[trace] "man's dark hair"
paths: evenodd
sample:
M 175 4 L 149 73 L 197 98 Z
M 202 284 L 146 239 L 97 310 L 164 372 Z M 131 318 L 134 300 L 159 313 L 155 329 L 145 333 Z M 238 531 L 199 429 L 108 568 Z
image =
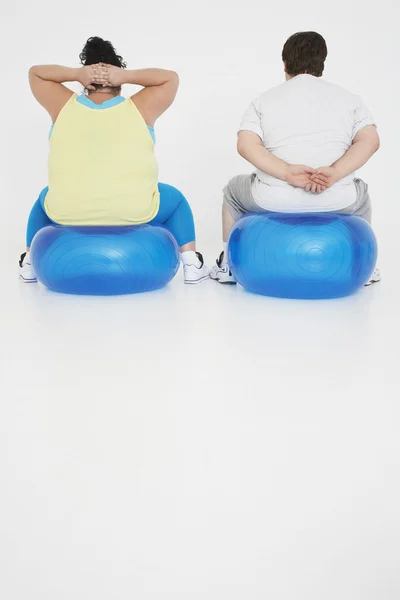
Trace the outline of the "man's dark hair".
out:
M 282 55 L 282 59 L 286 66 L 287 75 L 294 76 L 301 74 L 309 74 L 317 77 L 321 77 L 324 69 L 324 63 L 327 56 L 327 46 L 324 38 L 319 34 L 315 32 L 298 32 L 291 36 L 286 42 L 283 48 Z

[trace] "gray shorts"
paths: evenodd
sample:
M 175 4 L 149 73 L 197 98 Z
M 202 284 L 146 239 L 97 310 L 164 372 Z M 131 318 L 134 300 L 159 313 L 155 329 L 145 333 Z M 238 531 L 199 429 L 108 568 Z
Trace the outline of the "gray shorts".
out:
M 253 181 L 257 174 L 240 175 L 231 179 L 223 191 L 224 199 L 235 222 L 245 214 L 250 212 L 259 213 L 266 213 L 271 212 L 260 207 L 254 200 L 252 191 Z M 355 203 L 348 207 L 334 212 L 342 214 L 351 214 L 362 217 L 369 223 L 371 223 L 371 202 L 367 184 L 360 179 L 355 179 L 355 184 L 357 192 L 357 199 Z

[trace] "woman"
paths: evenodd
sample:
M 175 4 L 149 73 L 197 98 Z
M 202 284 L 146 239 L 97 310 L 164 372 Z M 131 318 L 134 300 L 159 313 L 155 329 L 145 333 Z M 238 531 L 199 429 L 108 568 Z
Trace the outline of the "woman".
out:
M 208 279 L 209 272 L 200 253 L 196 252 L 194 223 L 191 209 L 186 199 L 178 190 L 169 185 L 158 183 L 158 169 L 154 151 L 154 123 L 173 103 L 179 84 L 176 72 L 159 69 L 126 70 L 126 64 L 110 42 L 93 36 L 87 42 L 80 56 L 83 67 L 76 69 L 59 66 L 32 66 L 29 75 L 31 88 L 36 100 L 49 112 L 53 123 L 50 134 L 49 185 L 41 193 L 30 214 L 27 230 L 27 251 L 20 258 L 20 278 L 26 282 L 35 282 L 36 278 L 29 252 L 33 237 L 40 229 L 55 222 L 62 225 L 134 225 L 146 223 L 163 225 L 172 233 L 180 247 L 185 283 L 193 284 Z M 143 89 L 128 99 L 121 97 L 121 86 L 125 83 L 141 85 Z M 76 80 L 84 86 L 86 94 L 78 96 L 62 84 Z

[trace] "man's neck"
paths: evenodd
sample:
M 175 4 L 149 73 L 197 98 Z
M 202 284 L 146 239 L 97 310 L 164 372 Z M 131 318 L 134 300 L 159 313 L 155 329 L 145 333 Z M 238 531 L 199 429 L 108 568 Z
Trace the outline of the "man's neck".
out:
M 286 81 L 288 81 L 297 77 L 301 75 L 309 75 L 313 77 L 317 77 L 316 76 L 308 73 L 300 73 L 296 75 L 289 75 L 289 74 L 285 72 L 285 77 Z

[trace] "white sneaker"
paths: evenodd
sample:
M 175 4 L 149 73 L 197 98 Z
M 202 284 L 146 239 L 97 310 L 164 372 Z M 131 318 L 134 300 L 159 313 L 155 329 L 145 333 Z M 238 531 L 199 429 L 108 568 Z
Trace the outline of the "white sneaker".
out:
M 209 268 L 205 265 L 203 257 L 199 252 L 193 252 L 193 258 L 193 262 L 189 262 L 191 259 L 187 257 L 190 253 L 187 253 L 187 256 L 182 258 L 184 273 L 184 284 L 197 284 L 209 278 Z
M 26 283 L 30 283 L 37 282 L 36 274 L 32 265 L 30 262 L 30 258 L 29 253 L 23 253 L 20 258 L 19 262 L 20 272 L 19 276 L 22 281 Z
M 380 273 L 380 269 L 376 268 L 371 276 L 371 277 L 367 283 L 366 282 L 365 286 L 369 286 L 374 283 L 379 282 L 381 279 Z
M 223 264 L 224 252 L 221 252 L 220 257 L 216 260 L 216 264 L 211 268 L 210 273 L 210 278 L 215 280 L 222 284 L 236 284 L 236 280 L 234 278 L 231 272 L 227 263 Z

